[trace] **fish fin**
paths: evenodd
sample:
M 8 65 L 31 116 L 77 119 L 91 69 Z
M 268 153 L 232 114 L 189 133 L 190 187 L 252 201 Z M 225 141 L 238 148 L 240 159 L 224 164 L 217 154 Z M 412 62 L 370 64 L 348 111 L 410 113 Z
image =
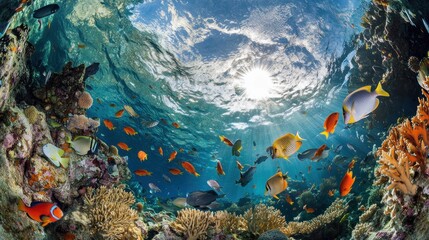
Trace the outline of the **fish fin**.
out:
M 19 198 L 18 201 L 18 208 L 21 212 L 22 211 L 26 212 L 27 210 L 27 206 L 26 206 L 21 198 Z
M 68 158 L 60 158 L 60 162 L 61 164 L 64 168 L 68 168 L 69 164 L 69 160 L 71 160 L 67 157 Z
M 194 176 L 195 175 L 197 177 L 199 177 L 201 175 L 195 172 Z
M 329 136 L 329 132 L 325 131 L 322 131 L 324 132 L 319 133 L 325 136 L 327 140 Z
M 280 199 L 276 196 L 278 195 L 272 195 L 275 199 L 279 200 Z
M 363 90 L 364 91 L 371 92 L 371 85 L 366 85 L 368 86 L 364 86 L 354 91 L 355 92 L 362 91 Z
M 58 150 L 58 154 L 61 156 L 63 156 L 65 152 L 64 151 L 63 149 L 59 148 Z
M 379 105 L 379 99 L 376 99 L 376 102 L 374 108 L 373 107 L 372 111 L 376 110 Z
M 379 96 L 389 97 L 390 95 L 389 93 L 382 89 L 382 87 L 381 82 L 379 82 L 375 91 L 375 93 Z
M 50 218 L 49 216 L 43 215 L 41 216 L 40 217 L 40 218 L 42 222 L 42 227 L 44 227 L 48 225 L 50 222 L 51 224 Z
M 304 139 L 299 136 L 299 132 L 297 132 L 295 136 L 295 139 L 299 141 L 306 140 Z

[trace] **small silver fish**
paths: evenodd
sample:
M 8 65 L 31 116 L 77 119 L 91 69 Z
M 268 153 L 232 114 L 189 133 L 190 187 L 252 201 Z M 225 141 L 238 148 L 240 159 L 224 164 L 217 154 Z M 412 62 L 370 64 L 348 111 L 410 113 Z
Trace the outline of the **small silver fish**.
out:
M 429 33 L 429 26 L 425 19 L 423 17 L 422 20 L 427 32 Z
M 141 122 L 144 127 L 148 128 L 152 128 L 158 125 L 159 123 L 159 121 L 146 121 L 144 120 Z

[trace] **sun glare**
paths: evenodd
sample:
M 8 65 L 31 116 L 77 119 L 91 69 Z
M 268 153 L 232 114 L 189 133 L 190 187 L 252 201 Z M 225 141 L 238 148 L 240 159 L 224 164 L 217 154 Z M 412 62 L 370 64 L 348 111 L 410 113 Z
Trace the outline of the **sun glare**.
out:
M 251 99 L 260 100 L 268 98 L 273 87 L 273 79 L 270 73 L 266 69 L 259 67 L 254 67 L 250 69 L 242 74 L 241 79 L 243 83 L 243 88 L 244 86 L 246 96 Z

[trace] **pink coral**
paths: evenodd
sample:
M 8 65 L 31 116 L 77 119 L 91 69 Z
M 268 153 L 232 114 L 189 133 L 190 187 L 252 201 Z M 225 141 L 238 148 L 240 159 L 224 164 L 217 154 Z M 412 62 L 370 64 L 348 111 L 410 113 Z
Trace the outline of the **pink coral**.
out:
M 87 131 L 89 130 L 93 130 L 98 127 L 99 127 L 100 123 L 100 121 L 89 118 L 83 115 L 73 115 L 68 121 L 67 125 L 67 129 L 71 131 L 72 132 L 76 132 L 79 130 Z
M 85 91 L 79 97 L 78 101 L 79 107 L 86 109 L 88 109 L 92 106 L 93 102 L 93 99 L 89 93 Z
M 15 136 L 14 138 L 13 134 L 10 133 L 6 135 L 3 142 L 3 147 L 7 149 L 11 148 L 14 145 L 15 141 Z

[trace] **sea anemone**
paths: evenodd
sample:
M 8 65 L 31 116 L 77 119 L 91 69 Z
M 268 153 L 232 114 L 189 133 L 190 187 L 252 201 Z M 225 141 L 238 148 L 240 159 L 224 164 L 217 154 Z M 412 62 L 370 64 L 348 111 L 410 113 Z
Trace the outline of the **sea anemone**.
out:
M 85 91 L 79 97 L 78 101 L 79 107 L 86 109 L 88 109 L 92 106 L 93 102 L 93 99 L 89 93 Z

